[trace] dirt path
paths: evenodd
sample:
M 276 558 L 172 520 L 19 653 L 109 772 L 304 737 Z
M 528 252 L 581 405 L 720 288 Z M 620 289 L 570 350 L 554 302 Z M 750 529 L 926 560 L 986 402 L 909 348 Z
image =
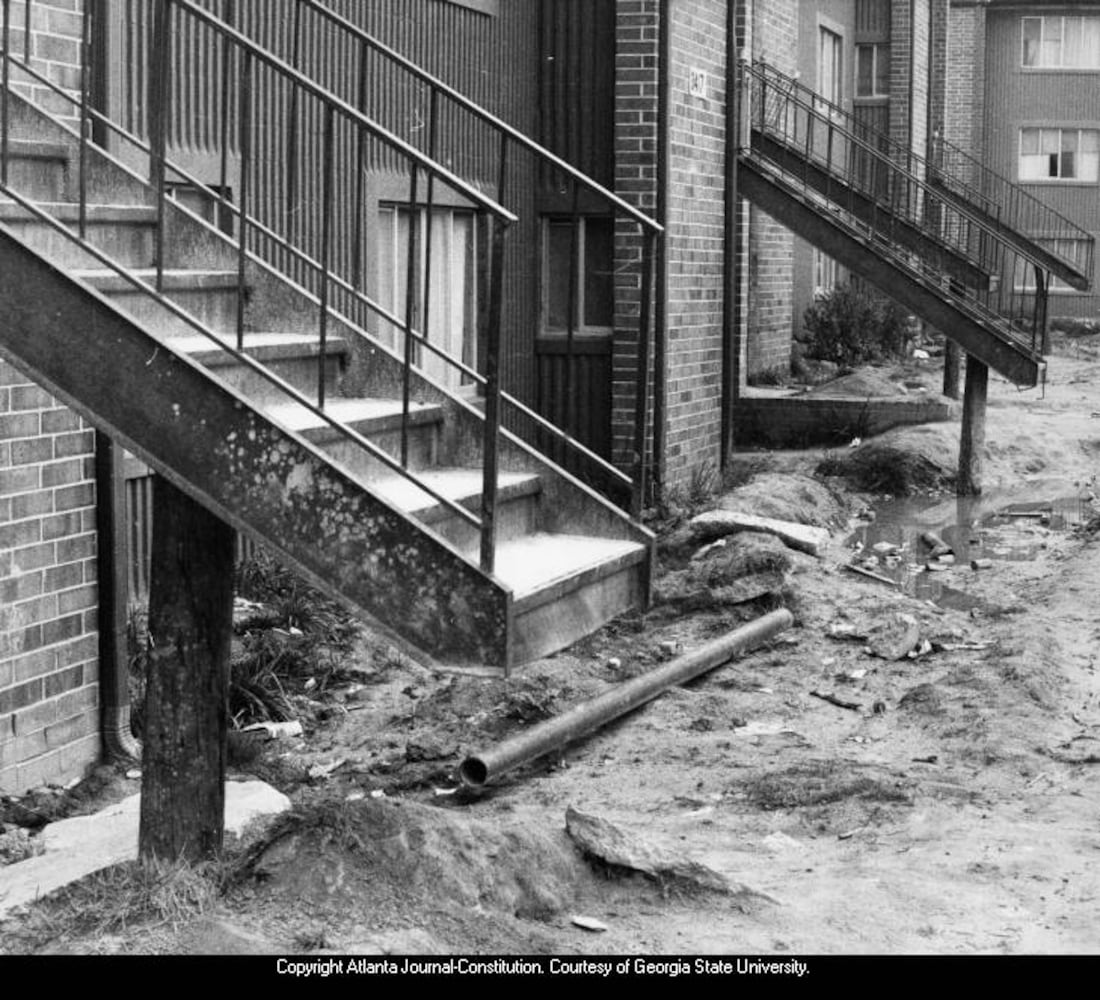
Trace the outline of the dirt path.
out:
M 1036 531 L 1042 545 L 1031 562 L 999 562 L 981 574 L 959 565 L 944 577 L 976 600 L 975 611 L 947 610 L 843 571 L 852 554 L 841 531 L 823 560 L 796 555 L 790 580 L 798 625 L 767 647 L 662 698 L 555 757 L 521 768 L 475 800 L 446 794 L 461 757 L 738 624 L 738 613 L 718 609 L 686 614 L 659 607 L 644 619 L 623 622 L 506 682 L 433 675 L 395 658 L 310 730 L 308 742 L 268 757 L 260 773 L 306 804 L 354 802 L 358 813 L 283 840 L 283 861 L 266 859 L 265 879 L 240 885 L 220 901 L 218 916 L 233 926 L 278 950 L 417 950 L 468 952 L 827 954 L 856 953 L 1010 954 L 1100 952 L 1095 919 L 1100 892 L 1100 615 L 1100 534 Z M 1100 467 L 1100 362 L 1074 344 L 1077 355 L 1055 359 L 1044 400 L 995 384 L 989 422 L 990 469 L 997 486 L 1046 483 L 1086 491 Z M 755 894 L 698 893 L 593 867 L 579 858 L 562 830 L 569 806 L 599 815 L 750 887 Z M 910 615 L 925 636 L 953 648 L 896 663 L 870 656 L 863 641 L 829 637 L 838 622 L 863 635 L 899 613 Z M 174 929 L 138 927 L 111 938 L 66 939 L 59 946 L 76 951 L 197 951 L 212 941 L 200 921 Z M 570 922 L 578 912 L 601 920 L 608 931 L 594 936 Z M 344 761 L 325 781 L 303 781 L 310 765 Z M 860 707 L 847 711 L 814 696 L 831 692 Z

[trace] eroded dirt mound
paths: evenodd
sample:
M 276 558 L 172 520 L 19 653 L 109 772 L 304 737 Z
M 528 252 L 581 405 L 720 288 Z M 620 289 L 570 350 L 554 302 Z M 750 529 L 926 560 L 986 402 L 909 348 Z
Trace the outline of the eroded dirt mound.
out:
M 819 474 L 841 476 L 857 489 L 869 492 L 903 495 L 946 488 L 955 482 L 958 463 L 958 430 L 952 425 L 926 425 L 896 429 L 845 453 L 827 457 L 818 468 Z
M 829 528 L 845 524 L 845 501 L 825 484 L 809 476 L 769 472 L 757 476 L 747 483 L 732 490 L 721 497 L 716 506 L 722 509 L 796 523 Z
M 906 390 L 890 378 L 887 373 L 875 368 L 862 368 L 849 374 L 815 387 L 807 392 L 807 396 L 841 396 L 865 398 L 872 397 L 890 397 L 906 395 Z
M 253 855 L 250 871 L 267 884 L 267 892 L 294 901 L 295 907 L 334 907 L 356 915 L 359 923 L 384 927 L 387 916 L 424 901 L 492 911 L 502 916 L 546 920 L 566 909 L 587 872 L 578 855 L 560 831 L 548 832 L 522 822 L 486 823 L 430 806 L 384 800 L 370 800 L 305 809 L 289 816 Z
M 743 532 L 723 539 L 704 549 L 682 569 L 670 572 L 655 582 L 655 600 L 659 603 L 671 603 L 683 608 L 700 608 L 742 604 L 782 590 L 792 563 L 790 552 L 778 538 L 757 532 Z

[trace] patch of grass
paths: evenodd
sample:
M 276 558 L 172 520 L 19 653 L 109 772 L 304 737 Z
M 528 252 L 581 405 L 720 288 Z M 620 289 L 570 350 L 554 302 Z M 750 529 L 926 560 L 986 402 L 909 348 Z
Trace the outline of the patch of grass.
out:
M 749 801 L 758 808 L 765 811 L 825 805 L 852 799 L 859 799 L 886 802 L 909 803 L 910 797 L 898 783 L 890 784 L 858 773 L 833 762 L 813 762 L 793 766 L 781 771 L 770 772 L 748 782 L 745 788 Z
M 944 470 L 920 454 L 882 446 L 869 445 L 849 453 L 827 453 L 816 469 L 818 475 L 845 478 L 855 489 L 866 492 L 904 496 L 941 488 L 947 485 L 951 480 Z
M 133 928 L 176 927 L 204 914 L 213 908 L 225 885 L 226 869 L 222 863 L 145 865 L 135 860 L 96 872 L 43 898 L 29 912 L 24 932 L 44 944 L 50 940 L 123 933 Z
M 868 362 L 905 356 L 910 336 L 909 316 L 902 308 L 888 298 L 854 283 L 844 283 L 827 294 L 819 296 L 804 314 L 805 343 L 807 356 L 835 363 L 843 368 L 851 368 Z

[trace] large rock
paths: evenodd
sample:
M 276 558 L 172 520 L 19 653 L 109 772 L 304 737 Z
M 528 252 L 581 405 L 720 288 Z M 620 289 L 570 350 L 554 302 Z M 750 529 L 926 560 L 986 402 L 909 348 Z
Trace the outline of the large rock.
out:
M 740 532 L 752 531 L 774 535 L 790 548 L 820 557 L 828 544 L 831 535 L 827 529 L 771 519 L 729 510 L 714 510 L 692 518 L 691 525 L 699 542 L 711 541 Z
M 671 603 L 691 608 L 742 604 L 782 590 L 786 583 L 786 573 L 791 564 L 791 556 L 783 543 L 774 536 L 756 532 L 747 532 L 723 538 L 697 553 L 685 570 L 668 573 L 655 583 L 655 598 L 660 603 Z

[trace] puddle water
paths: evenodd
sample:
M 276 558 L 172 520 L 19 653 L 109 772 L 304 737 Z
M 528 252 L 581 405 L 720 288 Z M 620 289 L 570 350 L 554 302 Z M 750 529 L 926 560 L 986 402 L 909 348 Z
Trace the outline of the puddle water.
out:
M 859 525 L 846 542 L 853 551 L 852 565 L 897 583 L 906 594 L 950 608 L 968 610 L 980 606 L 980 600 L 943 582 L 944 571 L 954 566 L 969 568 L 976 561 L 1032 561 L 1047 544 L 1052 534 L 1066 531 L 1089 520 L 1097 512 L 1091 494 L 1063 493 L 1052 500 L 1050 488 L 1045 495 L 1040 488 L 1029 492 L 995 493 L 978 498 L 906 498 L 886 502 L 875 508 L 875 521 Z M 922 536 L 936 535 L 951 551 L 946 560 L 932 558 L 932 548 Z

